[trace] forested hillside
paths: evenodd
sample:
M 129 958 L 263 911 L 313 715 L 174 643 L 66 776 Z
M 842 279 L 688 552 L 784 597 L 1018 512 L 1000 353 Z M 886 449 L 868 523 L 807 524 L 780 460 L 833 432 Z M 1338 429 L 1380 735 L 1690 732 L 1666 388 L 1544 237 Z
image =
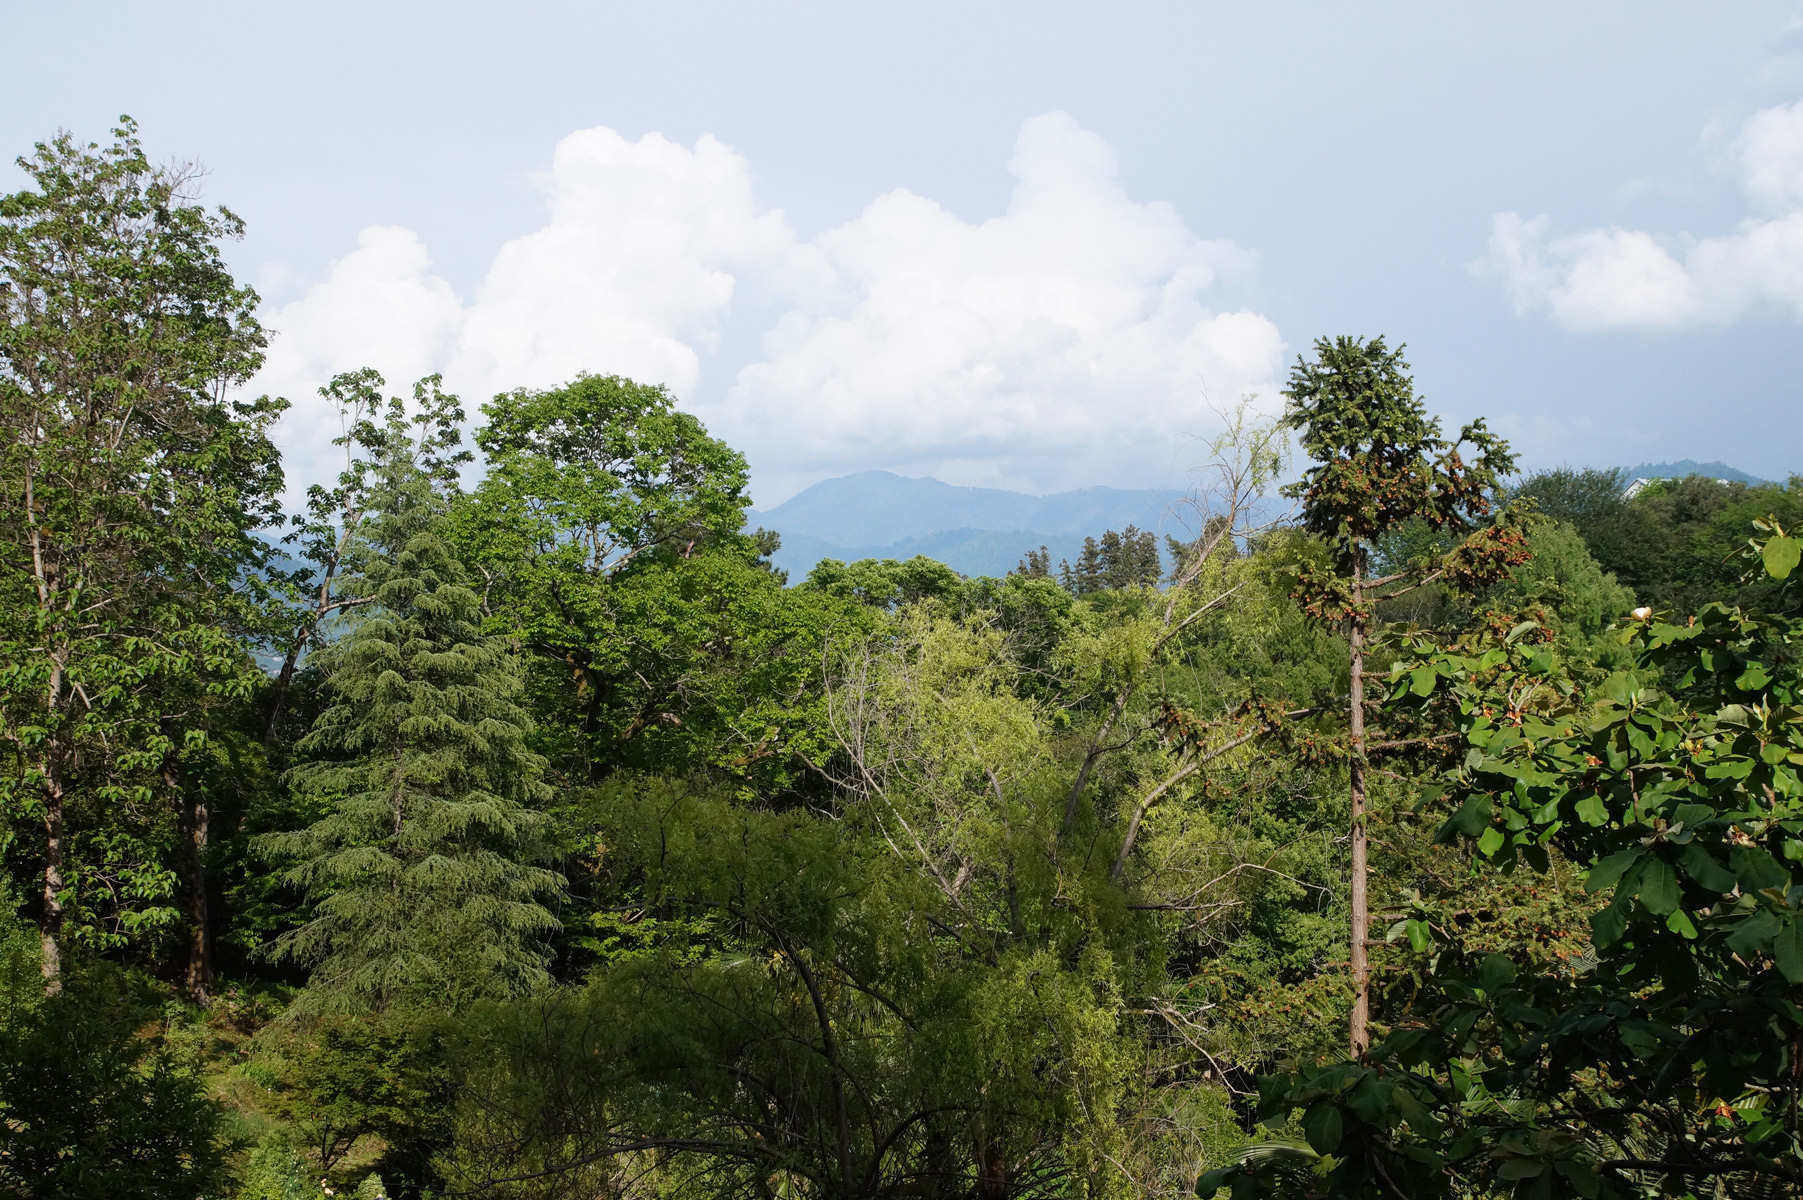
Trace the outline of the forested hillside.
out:
M 1512 450 L 1479 421 L 1449 436 L 1418 396 L 1400 344 L 1323 337 L 1295 361 L 1278 423 L 1240 409 L 1200 459 L 1186 538 L 1101 527 L 1072 562 L 1032 553 L 1008 574 L 969 578 L 932 559 L 827 561 L 792 579 L 771 564 L 782 530 L 746 532 L 747 464 L 659 385 L 602 373 L 464 403 L 436 377 L 395 384 L 352 362 L 321 393 L 346 419 L 336 476 L 289 480 L 270 434 L 287 401 L 244 393 L 271 336 L 221 255 L 241 224 L 146 158 L 129 123 L 107 147 L 59 136 L 23 161 L 33 186 L 0 201 L 0 738 L 5 902 L 0 923 L 0 1194 L 24 1197 L 1159 1197 L 1785 1197 L 1803 1192 L 1803 598 L 1797 590 L 1803 487 L 1667 480 L 1625 501 L 1614 471 L 1517 472 Z M 307 511 L 284 515 L 278 497 L 304 484 Z

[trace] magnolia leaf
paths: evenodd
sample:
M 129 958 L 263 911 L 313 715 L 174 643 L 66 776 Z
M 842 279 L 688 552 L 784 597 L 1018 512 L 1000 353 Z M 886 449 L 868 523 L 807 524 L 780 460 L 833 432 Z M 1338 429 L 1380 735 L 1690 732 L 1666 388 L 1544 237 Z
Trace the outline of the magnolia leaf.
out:
M 1556 1164 L 1557 1171 L 1567 1179 L 1579 1196 L 1592 1200 L 1598 1197 L 1600 1189 L 1599 1179 L 1594 1170 L 1586 1164 L 1573 1160 L 1562 1160 Z
M 1623 672 L 1615 672 L 1604 681 L 1601 690 L 1604 696 L 1615 703 L 1626 706 L 1639 694 L 1639 683 L 1637 678 L 1631 674 Z
M 1762 550 L 1762 558 L 1768 574 L 1779 580 L 1786 579 L 1803 558 L 1803 543 L 1792 536 L 1769 538 Z
M 1238 1163 L 1207 1172 L 1199 1178 L 1195 1188 L 1196 1196 L 1209 1200 L 1213 1197 L 1237 1175 L 1241 1167 Z
M 1686 874 L 1700 886 L 1709 891 L 1722 894 L 1732 891 L 1736 884 L 1735 876 L 1715 859 L 1701 843 L 1693 841 L 1685 849 L 1679 860 Z
M 1304 1118 L 1304 1132 L 1309 1144 L 1318 1154 L 1330 1154 L 1338 1148 L 1342 1137 L 1342 1117 L 1337 1107 L 1326 1100 L 1315 1102 Z
M 1731 866 L 1743 893 L 1754 893 L 1770 888 L 1784 888 L 1790 881 L 1790 874 L 1769 852 L 1759 847 L 1736 848 L 1731 854 Z
M 1424 665 L 1414 668 L 1410 675 L 1410 690 L 1416 697 L 1426 697 L 1432 694 L 1437 678 L 1437 674 L 1433 667 Z
M 1472 837 L 1478 836 L 1489 822 L 1492 808 L 1492 799 L 1486 794 L 1478 793 L 1470 796 L 1450 820 L 1459 832 Z
M 1626 920 L 1618 905 L 1612 905 L 1594 914 L 1590 920 L 1593 941 L 1598 948 L 1605 948 L 1617 941 L 1626 930 Z
M 1748 664 L 1746 668 L 1735 681 L 1735 686 L 1744 691 L 1761 691 L 1771 684 L 1772 678 L 1763 664 L 1754 662 Z
M 1369 1125 L 1380 1125 L 1390 1105 L 1394 1088 L 1374 1075 L 1367 1075 L 1354 1088 L 1347 1100 L 1347 1105 L 1356 1116 Z
M 1793 984 L 1803 983 L 1803 927 L 1794 919 L 1785 923 L 1774 938 L 1773 949 L 1774 958 L 1781 973 Z
M 1499 830 L 1493 826 L 1484 830 L 1478 841 L 1478 849 L 1487 857 L 1493 857 L 1505 844 L 1505 835 Z
M 1600 861 L 1589 870 L 1585 882 L 1585 890 L 1595 894 L 1615 885 L 1630 868 L 1645 854 L 1642 848 L 1634 847 L 1615 853 Z
M 1665 916 L 1672 913 L 1679 904 L 1679 889 L 1677 877 L 1671 865 L 1655 857 L 1648 862 L 1642 874 L 1639 892 L 1639 898 L 1648 911 L 1658 916 Z
M 1708 805 L 1693 803 L 1680 803 L 1673 814 L 1675 822 L 1686 825 L 1694 826 L 1700 822 L 1712 818 L 1715 814 L 1715 809 Z
M 1744 957 L 1763 952 L 1779 929 L 1779 921 L 1768 911 L 1761 909 L 1742 922 L 1727 939 L 1728 948 Z
M 1753 711 L 1746 706 L 1738 704 L 1729 704 L 1720 709 L 1717 714 L 1717 721 L 1721 724 L 1742 727 L 1750 727 L 1756 723 L 1757 718 Z
M 1488 993 L 1508 986 L 1514 982 L 1517 972 L 1515 964 L 1504 955 L 1493 953 L 1485 957 L 1479 967 L 1478 978 L 1479 985 Z

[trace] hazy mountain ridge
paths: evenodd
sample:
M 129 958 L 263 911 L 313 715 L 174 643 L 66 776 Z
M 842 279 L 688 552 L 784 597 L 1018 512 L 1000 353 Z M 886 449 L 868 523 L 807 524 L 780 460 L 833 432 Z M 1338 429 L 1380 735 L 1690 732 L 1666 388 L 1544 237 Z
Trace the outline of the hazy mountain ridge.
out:
M 1694 460 L 1686 459 L 1672 462 L 1647 463 L 1621 469 L 1624 479 L 1630 482 L 1637 478 L 1680 478 L 1696 475 L 1757 485 L 1767 481 L 1718 461 L 1700 463 Z
M 924 553 L 967 575 L 1000 575 L 1013 568 L 1027 551 L 1045 544 L 1054 563 L 1078 554 L 1084 538 L 1130 525 L 1183 537 L 1188 528 L 1183 503 L 1186 493 L 1173 489 L 1124 489 L 1094 487 L 1040 496 L 1000 489 L 955 486 L 930 478 L 909 478 L 885 471 L 866 471 L 816 483 L 773 509 L 747 511 L 747 526 L 775 529 L 784 541 L 773 560 L 799 580 L 819 559 L 905 558 Z
M 747 510 L 747 528 L 761 526 L 778 531 L 784 543 L 773 560 L 799 581 L 820 559 L 906 558 L 925 554 L 967 575 L 1001 575 L 1014 568 L 1027 551 L 1045 545 L 1055 566 L 1061 559 L 1076 559 L 1084 538 L 1131 526 L 1182 537 L 1192 533 L 1193 515 L 1184 503 L 1187 493 L 1173 489 L 1122 489 L 1098 486 L 1039 496 L 1001 489 L 951 485 L 932 478 L 912 478 L 879 469 L 823 480 L 768 510 Z M 1683 460 L 1621 468 L 1623 479 L 1700 475 L 1757 484 L 1765 481 L 1725 463 Z

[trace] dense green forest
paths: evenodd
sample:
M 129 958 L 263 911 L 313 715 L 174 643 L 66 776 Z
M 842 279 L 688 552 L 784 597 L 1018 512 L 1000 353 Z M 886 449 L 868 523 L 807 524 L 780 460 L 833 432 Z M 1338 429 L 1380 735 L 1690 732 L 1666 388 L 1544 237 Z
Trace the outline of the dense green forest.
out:
M 0 1195 L 24 1197 L 1158 1197 L 1780 1197 L 1803 1192 L 1803 606 L 1797 588 L 1803 478 L 1761 487 L 1690 477 L 1624 497 L 1618 472 L 1562 469 L 1526 475 L 1482 421 L 1448 437 L 1427 413 L 1400 349 L 1381 338 L 1323 338 L 1294 364 L 1280 422 L 1240 409 L 1208 453 L 1185 539 L 1100 530 L 1074 566 L 1035 550 L 1006 578 L 965 578 L 932 560 L 823 562 L 802 580 L 770 567 L 781 531 L 745 532 L 747 464 L 658 386 L 600 374 L 493 397 L 472 414 L 433 377 L 400 389 L 355 363 L 321 391 L 345 421 L 335 478 L 291 481 L 270 436 L 288 402 L 244 395 L 270 337 L 221 254 L 241 222 L 194 199 L 192 174 L 150 163 L 128 121 L 108 146 L 59 137 L 20 161 L 32 186 L 0 200 L 0 738 L 5 902 L 0 923 Z M 279 497 L 299 482 L 307 511 L 284 515 Z

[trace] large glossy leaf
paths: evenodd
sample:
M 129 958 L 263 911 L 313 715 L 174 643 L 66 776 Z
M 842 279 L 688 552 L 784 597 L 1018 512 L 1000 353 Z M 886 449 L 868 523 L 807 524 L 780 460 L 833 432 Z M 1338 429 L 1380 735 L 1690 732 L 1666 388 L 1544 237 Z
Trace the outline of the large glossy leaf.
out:
M 1649 911 L 1658 916 L 1667 916 L 1677 907 L 1680 897 L 1676 874 L 1671 865 L 1663 860 L 1654 858 L 1649 860 L 1641 876 L 1639 898 Z
M 1331 1101 L 1323 1100 L 1316 1102 L 1308 1111 L 1303 1121 L 1304 1132 L 1309 1144 L 1318 1154 L 1329 1154 L 1338 1149 L 1342 1139 L 1343 1124 L 1339 1110 Z
M 1762 549 L 1762 559 L 1767 572 L 1775 579 L 1785 580 L 1803 559 L 1803 543 L 1792 536 L 1770 538 Z
M 1628 869 L 1638 862 L 1645 852 L 1640 847 L 1632 847 L 1608 856 L 1591 868 L 1586 877 L 1585 887 L 1588 892 L 1597 893 L 1614 886 Z

